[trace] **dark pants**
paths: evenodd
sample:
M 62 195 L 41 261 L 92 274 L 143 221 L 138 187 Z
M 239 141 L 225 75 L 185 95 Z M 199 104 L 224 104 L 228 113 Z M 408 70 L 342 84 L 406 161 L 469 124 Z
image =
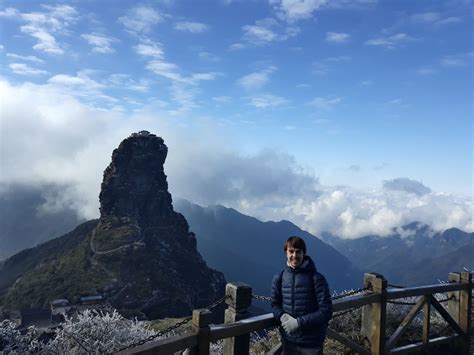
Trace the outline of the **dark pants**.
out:
M 281 354 L 288 355 L 323 355 L 323 349 L 321 346 L 309 347 L 302 347 L 297 345 L 293 343 L 287 342 L 283 340 L 282 342 L 283 344 L 283 353 Z

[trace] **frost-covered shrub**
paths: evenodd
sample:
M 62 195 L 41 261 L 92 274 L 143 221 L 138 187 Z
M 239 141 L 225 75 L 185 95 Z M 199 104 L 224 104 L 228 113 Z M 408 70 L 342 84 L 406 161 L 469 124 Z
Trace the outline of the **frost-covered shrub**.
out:
M 13 322 L 6 320 L 0 323 L 0 350 L 7 354 L 96 354 L 111 353 L 156 333 L 149 329 L 146 323 L 124 319 L 116 310 L 109 313 L 93 310 L 85 310 L 71 317 L 66 317 L 65 321 L 56 331 L 52 339 L 48 342 L 44 343 L 38 340 L 39 333 L 35 327 L 30 327 L 24 335 L 16 329 Z
M 9 320 L 3 320 L 0 324 L 0 351 L 6 354 L 31 354 L 40 352 L 43 346 L 44 345 L 37 340 L 39 333 L 35 327 L 29 327 L 24 335 L 18 330 L 16 328 L 16 324 Z
M 125 319 L 115 310 L 109 313 L 104 313 L 94 310 L 86 310 L 73 317 L 67 317 L 65 321 L 57 331 L 54 338 L 45 346 L 45 350 L 54 353 L 84 354 L 97 353 L 110 353 L 118 350 L 132 343 L 134 343 L 146 338 L 155 333 L 145 324 L 136 320 L 132 321 Z

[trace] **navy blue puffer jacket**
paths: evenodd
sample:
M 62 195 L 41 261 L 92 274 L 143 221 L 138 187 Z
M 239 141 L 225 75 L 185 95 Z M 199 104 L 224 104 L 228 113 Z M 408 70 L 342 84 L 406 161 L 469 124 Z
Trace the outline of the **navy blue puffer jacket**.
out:
M 287 266 L 284 270 L 274 276 L 272 284 L 272 309 L 275 318 L 279 321 L 283 313 L 287 313 L 298 320 L 299 330 L 292 334 L 287 334 L 280 326 L 280 331 L 285 340 L 301 346 L 322 346 L 326 335 L 327 325 L 332 316 L 332 303 L 329 288 L 325 277 L 317 271 L 314 263 L 309 256 L 305 256 L 303 263 L 299 268 L 293 269 Z

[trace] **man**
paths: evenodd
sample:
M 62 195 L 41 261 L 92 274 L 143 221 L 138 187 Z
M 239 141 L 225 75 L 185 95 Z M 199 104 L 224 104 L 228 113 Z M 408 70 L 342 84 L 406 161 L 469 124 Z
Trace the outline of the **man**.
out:
M 306 246 L 304 240 L 296 236 L 292 236 L 284 243 L 284 249 L 287 259 L 287 267 L 281 272 L 274 276 L 272 284 L 272 309 L 275 318 L 281 322 L 280 332 L 282 336 L 283 350 L 285 355 L 292 354 L 323 354 L 323 345 L 326 334 L 327 325 L 332 316 L 332 303 L 328 285 L 324 276 L 317 271 L 314 263 L 310 257 L 306 255 Z

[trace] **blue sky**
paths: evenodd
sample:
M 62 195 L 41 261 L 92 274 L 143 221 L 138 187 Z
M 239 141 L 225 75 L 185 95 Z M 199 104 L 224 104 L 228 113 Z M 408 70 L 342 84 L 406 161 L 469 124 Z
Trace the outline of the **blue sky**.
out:
M 432 225 L 441 218 L 440 229 L 451 226 L 472 229 L 473 115 L 472 99 L 474 51 L 472 33 L 472 1 L 283 0 L 255 1 L 74 1 L 65 2 L 0 1 L 0 73 L 2 101 L 2 171 L 0 184 L 59 184 L 74 192 L 62 201 L 51 201 L 51 206 L 71 205 L 87 217 L 95 214 L 101 173 L 110 158 L 110 151 L 133 130 L 147 129 L 163 137 L 170 147 L 170 156 L 167 162 L 172 193 L 203 203 L 223 203 L 266 219 L 288 218 L 315 232 L 336 225 L 334 232 L 352 237 L 371 231 L 383 233 L 390 227 L 419 218 Z M 211 189 L 205 183 L 213 181 L 223 187 Z M 10 131 L 23 132 L 21 139 L 13 138 Z M 319 217 L 329 210 L 328 218 Z

